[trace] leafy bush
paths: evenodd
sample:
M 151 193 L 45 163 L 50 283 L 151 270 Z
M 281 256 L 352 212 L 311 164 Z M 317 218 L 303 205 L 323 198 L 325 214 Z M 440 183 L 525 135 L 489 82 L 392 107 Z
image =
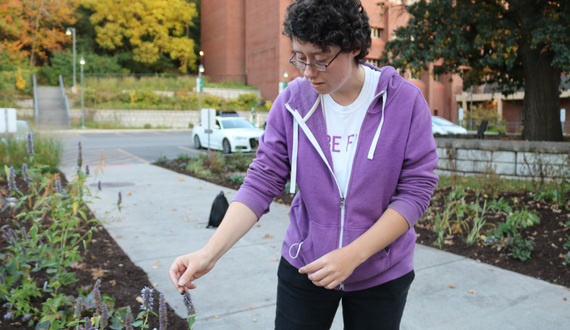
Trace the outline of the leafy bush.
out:
M 520 232 L 510 237 L 505 241 L 505 247 L 512 252 L 513 258 L 518 259 L 522 261 L 525 261 L 531 258 L 531 254 L 535 247 L 535 243 L 531 240 L 526 240 L 521 237 Z
M 463 123 L 463 127 L 467 126 L 470 120 L 471 120 L 478 125 L 482 120 L 487 120 L 489 124 L 487 131 L 495 132 L 499 131 L 506 132 L 506 121 L 499 114 L 495 105 L 490 103 L 488 104 L 484 104 L 473 106 L 473 111 L 472 118 L 469 110 L 465 108 Z
M 188 154 L 186 153 L 181 153 L 177 155 L 177 159 L 183 161 L 187 161 L 193 158 Z
M 29 163 L 28 146 L 34 150 L 34 159 L 37 164 L 43 164 L 40 168 L 42 172 L 56 173 L 61 160 L 61 156 L 63 149 L 61 141 L 55 137 L 41 134 L 36 134 L 30 144 L 24 140 L 17 140 L 10 137 L 3 143 L 0 142 L 0 174 L 6 175 L 5 166 L 12 166 L 17 170 L 21 169 L 23 163 Z
M 5 52 L 0 52 L 0 107 L 11 108 L 17 107 L 15 102 L 18 94 L 22 94 L 30 96 L 32 95 L 32 80 L 33 68 L 30 67 L 28 62 L 22 59 L 13 59 Z
M 50 61 L 51 65 L 44 65 L 38 73 L 38 78 L 47 81 L 47 83 L 54 86 L 59 84 L 59 75 L 64 75 L 64 84 L 67 86 L 73 86 L 73 53 L 67 51 L 55 53 L 51 56 Z M 127 69 L 122 68 L 118 61 L 117 57 L 112 57 L 99 55 L 92 53 L 81 55 L 85 58 L 84 73 L 87 74 L 108 74 L 119 73 L 123 74 L 128 73 Z M 80 57 L 76 56 L 76 74 L 77 84 L 80 85 L 80 66 L 79 61 Z
M 235 173 L 230 176 L 230 180 L 235 183 L 239 185 L 243 184 L 244 180 L 244 176 L 243 175 L 238 173 Z
M 507 218 L 505 223 L 500 223 L 495 230 L 489 232 L 486 241 L 487 243 L 500 246 L 504 246 L 508 251 L 512 252 L 514 258 L 524 261 L 531 258 L 531 253 L 534 248 L 535 244 L 533 241 L 523 239 L 520 232 L 524 228 L 530 227 L 539 223 L 540 219 L 537 214 L 538 213 L 524 209 L 521 211 L 510 214 Z

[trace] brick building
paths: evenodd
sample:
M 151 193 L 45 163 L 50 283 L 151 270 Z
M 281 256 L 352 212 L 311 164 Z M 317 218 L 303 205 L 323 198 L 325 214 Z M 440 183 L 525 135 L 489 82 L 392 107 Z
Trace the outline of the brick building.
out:
M 287 7 L 293 0 L 204 0 L 201 4 L 201 45 L 204 55 L 202 59 L 205 69 L 205 74 L 213 81 L 239 81 L 259 89 L 263 98 L 272 101 L 279 93 L 279 82 L 294 80 L 301 72 L 288 62 L 292 49 L 290 40 L 281 34 L 284 15 Z M 476 88 L 472 93 L 463 91 L 461 78 L 457 75 L 443 75 L 435 78 L 432 73 L 433 63 L 430 68 L 419 77 L 404 76 L 421 89 L 433 114 L 446 118 L 454 122 L 458 122 L 458 110 L 461 105 L 467 110 L 472 102 L 493 102 L 497 104 L 498 112 L 509 122 L 521 122 L 522 96 L 517 94 L 508 99 L 503 98 L 499 93 L 485 93 L 484 87 Z M 372 30 L 372 45 L 366 60 L 377 66 L 385 44 L 392 38 L 393 31 L 408 22 L 409 15 L 400 1 L 360 0 L 368 13 Z M 562 105 L 569 103 L 570 91 L 566 91 L 561 97 Z

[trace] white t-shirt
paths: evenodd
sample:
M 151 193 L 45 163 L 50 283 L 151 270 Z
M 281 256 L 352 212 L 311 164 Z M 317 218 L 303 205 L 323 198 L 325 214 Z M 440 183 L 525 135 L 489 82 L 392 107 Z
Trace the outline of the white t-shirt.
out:
M 380 77 L 380 72 L 363 66 L 365 74 L 364 84 L 359 95 L 353 103 L 347 106 L 337 104 L 329 94 L 323 95 L 322 102 L 327 130 L 327 136 L 332 157 L 334 173 L 344 197 L 346 194 L 354 157 L 357 146 L 358 136 L 363 121 L 369 106 L 374 98 L 376 90 Z

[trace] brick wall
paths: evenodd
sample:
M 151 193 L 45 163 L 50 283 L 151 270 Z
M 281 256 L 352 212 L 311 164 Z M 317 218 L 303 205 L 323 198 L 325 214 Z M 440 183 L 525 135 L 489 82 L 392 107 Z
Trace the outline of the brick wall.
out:
M 217 82 L 226 80 L 246 82 L 245 73 L 245 0 L 210 0 L 201 2 L 202 17 L 201 18 L 201 46 L 204 53 L 202 60 L 205 69 L 204 74 L 212 80 Z

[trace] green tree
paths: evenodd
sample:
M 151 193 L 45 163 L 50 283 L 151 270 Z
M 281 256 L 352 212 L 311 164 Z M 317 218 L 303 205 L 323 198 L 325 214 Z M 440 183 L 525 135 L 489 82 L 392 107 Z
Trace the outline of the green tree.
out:
M 427 64 L 435 62 L 434 74 L 453 73 L 461 74 L 464 80 L 464 88 L 485 83 L 498 83 L 505 95 L 523 87 L 525 91 L 523 113 L 524 123 L 523 138 L 530 140 L 561 141 L 563 137 L 559 117 L 561 75 L 570 72 L 570 2 L 566 0 L 435 0 L 427 2 L 423 0 L 406 7 L 411 16 L 407 26 L 395 30 L 396 38 L 386 44 L 383 60 L 399 68 L 409 69 L 414 75 L 427 69 Z
M 159 61 L 164 53 L 168 54 L 170 58 L 178 61 L 180 65 L 179 70 L 185 73 L 189 68 L 195 69 L 196 55 L 194 51 L 194 41 L 188 37 L 189 29 L 197 13 L 195 4 L 184 0 L 82 0 L 82 5 L 93 12 L 90 21 L 95 25 L 96 41 L 102 47 L 110 50 L 123 49 L 131 51 L 134 60 L 141 63 L 151 64 Z

